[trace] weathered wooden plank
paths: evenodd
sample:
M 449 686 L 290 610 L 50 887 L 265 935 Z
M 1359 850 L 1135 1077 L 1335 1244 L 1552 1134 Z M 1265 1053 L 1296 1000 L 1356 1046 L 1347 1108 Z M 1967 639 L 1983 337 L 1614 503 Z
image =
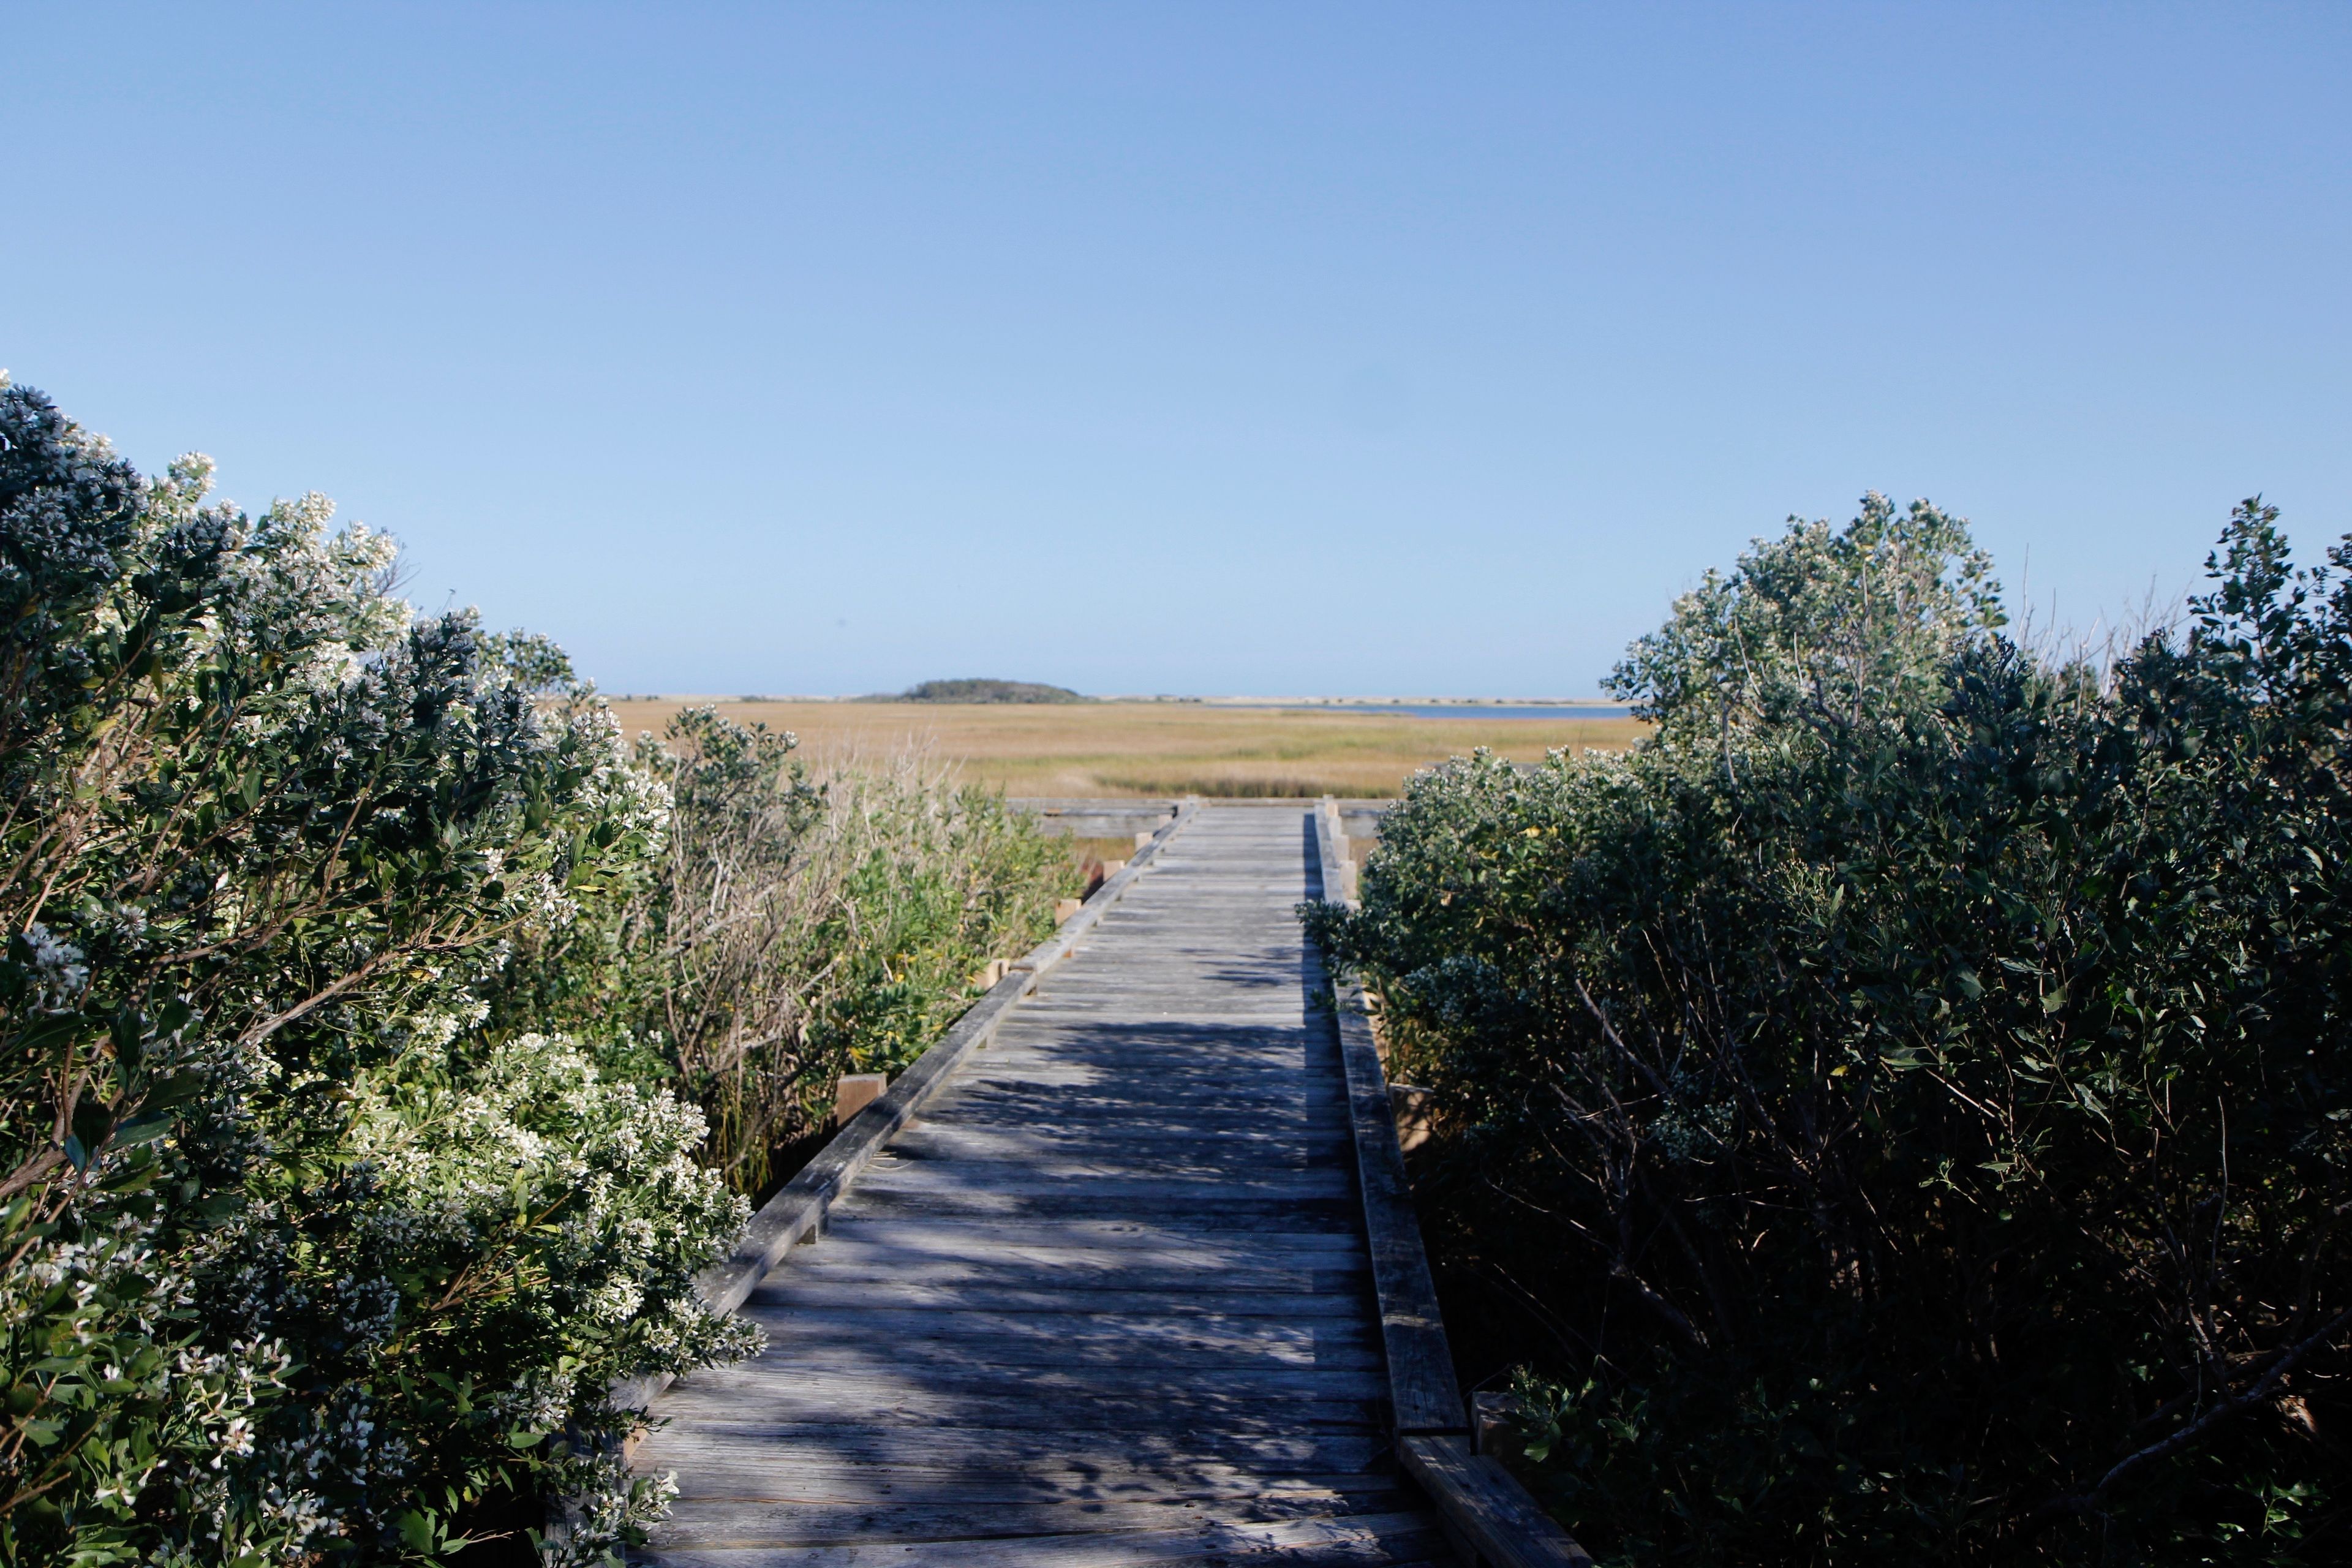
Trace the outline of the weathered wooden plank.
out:
M 1007 1310 L 972 1308 L 926 1310 L 876 1304 L 867 1310 L 768 1304 L 764 1291 L 744 1309 L 745 1316 L 767 1325 L 779 1341 L 797 1345 L 842 1342 L 887 1350 L 914 1340 L 1021 1338 L 1042 1343 L 1127 1342 L 1155 1339 L 1211 1351 L 1223 1347 L 1254 1349 L 1280 1346 L 1310 1351 L 1317 1346 L 1357 1348 L 1377 1343 L 1377 1324 L 1350 1319 L 1293 1321 L 1248 1317 L 1234 1319 L 1202 1313 L 1173 1314 L 1154 1310 Z
M 1592 1558 L 1534 1501 L 1514 1478 L 1491 1458 L 1472 1453 L 1466 1439 L 1457 1436 L 1403 1436 L 1398 1445 L 1406 1469 L 1437 1502 L 1450 1521 L 1494 1568 L 1592 1568 Z
M 1255 1178 L 1226 1173 L 1195 1176 L 1147 1173 L 1107 1175 L 1064 1172 L 1047 1164 L 1023 1166 L 994 1163 L 941 1161 L 874 1164 L 864 1175 L 860 1196 L 933 1194 L 1100 1199 L 1096 1207 L 1116 1207 L 1124 1212 L 1149 1212 L 1129 1206 L 1128 1199 L 1138 1200 L 1151 1210 L 1262 1200 L 1294 1202 L 1326 1199 L 1335 1203 L 1351 1197 L 1354 1191 L 1344 1172 L 1325 1170 L 1284 1172 Z
M 1330 1320 L 1377 1324 L 1352 1292 L 1130 1291 L 1069 1288 L 1039 1289 L 1001 1284 L 922 1284 L 880 1276 L 859 1280 L 814 1279 L 795 1268 L 771 1277 L 750 1299 L 745 1310 L 766 1308 L 781 1310 L 986 1310 L 1045 1312 L 1154 1311 L 1171 1316 L 1196 1314 L 1218 1318 L 1266 1317 L 1288 1322 Z
M 1262 1042 L 1209 1042 L 1192 1040 L 1175 1045 L 1113 1037 L 1108 1030 L 1088 1029 L 1082 1042 L 1007 1042 L 1000 1035 L 991 1057 L 992 1080 L 1021 1081 L 1035 1079 L 1050 1082 L 1112 1079 L 1148 1070 L 1155 1083 L 1178 1084 L 1223 1079 L 1291 1091 L 1308 1086 L 1329 1088 L 1345 1079 L 1336 1064 L 1328 1068 L 1307 1058 L 1303 1025 L 1286 1038 Z
M 1097 1250 L 1142 1248 L 1164 1253 L 1171 1258 L 1194 1260 L 1282 1258 L 1301 1250 L 1337 1254 L 1362 1262 L 1360 1240 L 1349 1233 L 1319 1231 L 1208 1232 L 1178 1223 L 1157 1223 L 1140 1216 L 1108 1217 L 1090 1215 L 1038 1222 L 1011 1222 L 943 1215 L 874 1217 L 865 1215 L 855 1194 L 837 1209 L 827 1229 L 828 1244 L 797 1258 L 796 1268 L 823 1268 L 850 1245 L 967 1256 L 974 1249 L 1032 1248 Z
M 1193 1164 L 1268 1171 L 1302 1163 L 1352 1165 L 1352 1146 L 1346 1137 L 1309 1125 L 1295 1132 L 1240 1131 L 1230 1137 L 1212 1140 L 1181 1133 L 1113 1131 L 1087 1125 L 1036 1127 L 921 1122 L 902 1131 L 887 1152 L 894 1159 L 1116 1161 L 1129 1170 L 1149 1170 Z
M 1097 1101 L 1083 1107 L 1061 1105 L 1037 1096 L 1015 1102 L 975 1098 L 960 1102 L 955 1109 L 960 1125 L 990 1130 L 1011 1130 L 1034 1124 L 1022 1119 L 1042 1115 L 1066 1122 L 1082 1120 L 1094 1137 L 1123 1137 L 1130 1134 L 1183 1137 L 1204 1142 L 1253 1134 L 1299 1139 L 1320 1131 L 1344 1110 L 1346 1102 L 1244 1112 L 1208 1106 L 1155 1108 Z
M 1055 1369 L 1084 1379 L 1103 1369 L 1145 1371 L 1181 1368 L 1215 1374 L 1255 1371 L 1380 1372 L 1383 1368 L 1377 1337 L 1338 1333 L 1276 1339 L 1207 1331 L 1187 1333 L 1174 1329 L 1072 1330 L 1059 1342 L 1036 1331 L 993 1329 L 952 1321 L 907 1330 L 887 1338 L 796 1324 L 746 1364 L 755 1368 L 828 1369 L 880 1378 L 932 1379 L 934 1368 L 944 1366 L 959 1374 L 977 1363 L 997 1370 Z M 784 1329 L 786 1313 L 772 1309 L 745 1314 L 771 1330 Z
M 652 1544 L 659 1551 L 696 1548 L 825 1544 L 880 1541 L 929 1542 L 1153 1530 L 1204 1524 L 1234 1525 L 1392 1511 L 1407 1504 L 1394 1487 L 1365 1494 L 1297 1491 L 1241 1500 L 1096 1500 L 1029 1501 L 983 1498 L 948 1498 L 928 1491 L 920 1500 L 880 1499 L 850 1502 L 805 1500 L 690 1503 L 678 1508 L 655 1533 Z
M 1013 1092 L 976 1087 L 960 1091 L 951 1107 L 941 1107 L 942 1116 L 950 1110 L 966 1125 L 1018 1127 L 1040 1120 L 1083 1120 L 1098 1133 L 1158 1131 L 1203 1136 L 1231 1132 L 1260 1131 L 1297 1136 L 1328 1122 L 1328 1117 L 1348 1104 L 1342 1096 L 1318 1097 L 1286 1105 L 1277 1102 L 1236 1106 L 1201 1097 L 1183 1101 L 1169 1096 L 1157 1101 L 1107 1094 Z
M 738 1415 L 716 1416 L 689 1431 L 679 1424 L 657 1429 L 645 1440 L 643 1452 L 658 1455 L 673 1440 L 691 1435 L 705 1458 L 678 1475 L 683 1496 L 781 1496 L 776 1488 L 845 1467 L 907 1470 L 920 1477 L 946 1473 L 982 1479 L 1010 1470 L 1044 1476 L 1079 1472 L 1108 1479 L 1164 1476 L 1175 1486 L 1227 1474 L 1286 1479 L 1327 1473 L 1399 1474 L 1392 1438 L 1385 1432 L 1318 1430 L 1245 1431 L 1210 1428 L 1025 1429 L 945 1424 L 882 1426 L 855 1418 L 789 1422 L 750 1419 Z
M 929 1146 L 952 1147 L 957 1143 L 1048 1150 L 1063 1146 L 1134 1150 L 1139 1157 L 1150 1157 L 1172 1148 L 1247 1163 L 1262 1152 L 1286 1149 L 1341 1150 L 1352 1160 L 1352 1142 L 1343 1120 L 1330 1116 L 1305 1119 L 1296 1125 L 1243 1124 L 1212 1140 L 1181 1129 L 1112 1127 L 1087 1121 L 1021 1123 L 960 1115 L 946 1119 L 928 1117 L 901 1133 L 908 1150 L 918 1153 Z
M 1373 1455 L 1345 1471 L 1358 1484 L 1414 1486 L 1402 1479 L 1391 1437 L 1372 1424 L 1221 1433 L 1178 1454 L 1137 1447 L 1133 1429 L 1097 1426 L 1058 1428 L 950 1423 L 866 1422 L 843 1412 L 828 1419 L 766 1424 L 738 1422 L 697 1434 L 688 1453 L 646 1440 L 632 1461 L 642 1469 L 675 1473 L 681 1499 L 720 1501 L 793 1499 L 992 1495 L 1007 1500 L 1182 1498 L 1206 1495 L 1249 1496 L 1307 1486 L 1355 1451 Z
M 1263 1289 L 1283 1290 L 1307 1287 L 1290 1282 L 1312 1275 L 1315 1289 L 1353 1289 L 1368 1283 L 1369 1261 L 1359 1253 L 1299 1247 L 1255 1256 L 1239 1253 L 1192 1256 L 1142 1247 L 1066 1247 L 1011 1245 L 960 1251 L 945 1247 L 910 1248 L 882 1243 L 825 1247 L 826 1255 L 794 1271 L 813 1280 L 871 1276 L 880 1270 L 903 1269 L 908 1281 L 989 1278 L 1034 1279 L 1079 1288 L 1113 1288 L 1099 1282 L 1118 1276 L 1148 1277 L 1178 1288 L 1186 1284 L 1204 1289 L 1245 1289 L 1245 1281 L 1260 1275 L 1271 1282 Z M 1292 1237 L 1296 1231 L 1234 1231 L 1220 1234 L 1236 1238 Z
M 1274 1400 L 1344 1405 L 1386 1403 L 1387 1387 L 1375 1370 L 1195 1364 L 1181 1371 L 1151 1366 L 1041 1366 L 981 1363 L 892 1365 L 881 1347 L 864 1358 L 796 1357 L 788 1347 L 772 1347 L 760 1357 L 697 1373 L 691 1383 L 676 1385 L 665 1415 L 755 1398 L 766 1414 L 798 1402 L 836 1398 L 879 1397 L 931 1407 L 963 1394 L 982 1402 L 1003 1394 L 1024 1404 L 1025 1416 L 1052 1420 L 1057 1412 L 1036 1408 L 1038 1397 L 1050 1393 L 1095 1399 L 1153 1398 L 1202 1404 Z M 1292 1422 L 1297 1411 L 1268 1409 L 1260 1413 L 1268 1423 Z
M 1105 1254 L 1089 1258 L 956 1257 L 869 1253 L 859 1257 L 825 1260 L 794 1271 L 813 1284 L 882 1280 L 914 1285 L 982 1284 L 1020 1288 L 1149 1290 L 1160 1293 L 1245 1291 L 1272 1295 L 1359 1290 L 1369 1283 L 1367 1264 L 1360 1258 L 1335 1255 L 1323 1261 L 1303 1258 L 1288 1261 L 1235 1260 L 1213 1266 Z
M 1225 1133 L 1301 1137 L 1328 1125 L 1346 1110 L 1349 1099 L 1341 1095 L 1303 1097 L 1290 1104 L 1270 1100 L 1254 1103 L 1223 1102 L 1211 1096 L 1135 1098 L 1076 1090 L 1058 1094 L 1032 1091 L 1014 1093 L 968 1090 L 959 1094 L 950 1109 L 962 1125 L 1008 1130 L 1035 1123 L 1024 1117 L 1067 1123 L 1083 1122 L 1098 1136 L 1152 1133 L 1190 1136 L 1206 1142 Z
M 1141 1194 L 1119 1200 L 1138 1215 L 1195 1216 L 1202 1226 L 1226 1231 L 1286 1231 L 1318 1226 L 1341 1231 L 1350 1224 L 1355 1202 L 1350 1198 L 1306 1197 L 1294 1200 L 1279 1197 L 1222 1199 L 1207 1212 L 1178 1194 L 1158 1199 Z M 1024 1219 L 1086 1215 L 1100 1212 L 1103 1200 L 1081 1195 L 993 1194 L 980 1191 L 907 1193 L 874 1190 L 860 1194 L 861 1211 L 877 1217 L 893 1213 L 911 1215 L 961 1215 Z
M 814 1261 L 798 1272 L 813 1282 L 886 1279 L 912 1284 L 992 1284 L 1049 1289 L 1079 1288 L 1169 1292 L 1190 1289 L 1207 1291 L 1245 1290 L 1263 1293 L 1353 1291 L 1368 1284 L 1369 1265 L 1362 1258 L 1344 1256 L 1286 1262 L 1244 1259 L 1211 1263 L 1139 1257 L 1130 1251 L 1108 1249 L 1091 1254 L 1066 1252 L 1056 1256 L 911 1256 L 902 1251 L 877 1250 Z
M 1253 1524 L 1205 1522 L 1170 1529 L 1111 1531 L 1015 1540 L 989 1539 L 915 1542 L 873 1542 L 819 1546 L 688 1549 L 662 1552 L 662 1562 L 684 1568 L 1167 1568 L 1241 1557 L 1269 1564 L 1337 1564 L 1400 1565 L 1433 1561 L 1446 1551 L 1427 1513 L 1413 1511 Z
M 752 1362 L 695 1374 L 665 1397 L 635 1463 L 678 1468 L 684 1502 L 649 1554 L 663 1563 L 847 1565 L 879 1563 L 1211 1564 L 1243 1553 L 1280 1563 L 1422 1563 L 1445 1551 L 1435 1517 L 1416 1503 L 1394 1467 L 1387 1332 L 1376 1314 L 1350 1113 L 1357 1089 L 1313 989 L 1322 983 L 1290 911 L 1311 883 L 1310 815 L 1293 806 L 1200 811 L 1154 842 L 1151 874 L 1115 905 L 1098 896 L 1061 935 L 1059 965 L 1013 1006 L 825 1204 L 819 1238 L 747 1299 L 743 1310 L 772 1331 L 771 1350 Z
M 1297 1060 L 1267 1066 L 1219 1058 L 1201 1051 L 1198 1061 L 1162 1061 L 1163 1051 L 1141 1041 L 1129 1041 L 1116 1054 L 1090 1061 L 1066 1056 L 1051 1064 L 1026 1051 L 992 1058 L 988 1075 L 971 1077 L 956 1086 L 956 1096 L 1017 1093 L 1034 1088 L 1060 1094 L 1075 1087 L 1139 1103 L 1171 1099 L 1215 1099 L 1221 1088 L 1225 1094 L 1297 1101 L 1321 1096 L 1328 1100 L 1344 1092 L 1345 1079 L 1339 1063 L 1305 1065 Z M 1232 1075 L 1222 1086 L 1217 1080 L 1221 1071 Z M 1294 1032 L 1303 1038 L 1307 1030 L 1302 1026 Z
M 932 1163 L 952 1166 L 1064 1167 L 1108 1174 L 1164 1173 L 1191 1170 L 1205 1174 L 1233 1173 L 1269 1179 L 1289 1171 L 1348 1169 L 1349 1145 L 1306 1127 L 1294 1135 L 1226 1141 L 1088 1129 L 1090 1136 L 1038 1137 L 1030 1130 L 993 1125 L 964 1125 L 938 1139 L 902 1134 L 879 1163 L 891 1169 Z
M 1049 1366 L 1085 1371 L 1099 1366 L 1225 1369 L 1263 1366 L 1377 1371 L 1382 1366 L 1376 1335 L 1348 1323 L 1331 1322 L 1319 1331 L 1288 1326 L 1280 1333 L 1199 1318 L 1080 1317 L 1076 1315 L 953 1313 L 876 1312 L 870 1324 L 822 1317 L 802 1309 L 746 1307 L 743 1315 L 769 1329 L 773 1338 L 754 1365 L 912 1369 L 938 1362 L 961 1367 L 980 1360 L 994 1367 Z
M 785 1448 L 779 1438 L 747 1447 L 743 1459 L 712 1458 L 696 1470 L 697 1492 L 681 1496 L 681 1510 L 774 1502 L 879 1502 L 1044 1503 L 1139 1500 L 1159 1504 L 1222 1499 L 1348 1499 L 1358 1505 L 1386 1497 L 1391 1508 L 1408 1507 L 1407 1486 L 1393 1466 L 1379 1474 L 1276 1473 L 1260 1462 L 1129 1465 L 1098 1448 L 1074 1461 L 1020 1464 L 976 1456 L 965 1466 L 900 1458 L 862 1463 L 840 1458 L 811 1443 Z
M 1023 1379 L 1003 1377 L 982 1388 L 877 1388 L 872 1379 L 846 1379 L 793 1372 L 789 1391 L 761 1391 L 760 1415 L 779 1424 L 861 1422 L 873 1426 L 919 1429 L 988 1427 L 1024 1432 L 1125 1433 L 1144 1415 L 1138 1401 L 1151 1401 L 1150 1418 L 1240 1434 L 1290 1436 L 1341 1432 L 1385 1432 L 1389 1426 L 1385 1393 L 1380 1397 L 1319 1399 L 1297 1390 L 1265 1388 L 1234 1394 L 1187 1392 L 1183 1377 L 1163 1377 L 1153 1384 L 1133 1380 L 1106 1391 L 1058 1383 L 1029 1389 Z M 702 1395 L 680 1394 L 674 1410 L 666 1401 L 663 1414 L 681 1424 L 679 1431 L 646 1449 L 652 1467 L 689 1468 L 717 1436 L 711 1428 L 755 1390 L 745 1386 L 715 1402 Z

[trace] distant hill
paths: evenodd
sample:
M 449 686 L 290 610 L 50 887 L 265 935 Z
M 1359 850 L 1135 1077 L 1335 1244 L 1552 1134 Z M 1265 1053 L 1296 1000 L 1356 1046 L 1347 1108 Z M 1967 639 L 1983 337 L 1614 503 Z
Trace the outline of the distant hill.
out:
M 1073 703 L 1087 700 L 1077 691 L 1042 683 L 986 679 L 926 680 L 888 700 L 914 702 L 955 703 Z

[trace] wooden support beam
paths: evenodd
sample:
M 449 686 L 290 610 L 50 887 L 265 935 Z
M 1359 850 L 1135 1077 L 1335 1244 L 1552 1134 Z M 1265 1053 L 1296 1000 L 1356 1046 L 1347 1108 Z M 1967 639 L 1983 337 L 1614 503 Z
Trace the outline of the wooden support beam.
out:
M 1496 1568 L 1593 1568 L 1593 1559 L 1540 1508 L 1514 1477 L 1492 1458 L 1473 1453 L 1466 1439 L 1457 1436 L 1401 1436 L 1398 1452 L 1406 1471 L 1439 1506 L 1448 1521 L 1484 1562 Z
M 1517 1436 L 1518 1400 L 1506 1392 L 1489 1391 L 1472 1394 L 1471 1408 L 1474 1427 L 1473 1447 L 1476 1452 L 1504 1459 L 1517 1456 L 1524 1447 Z
M 1407 1153 L 1426 1142 L 1433 1132 L 1433 1097 L 1432 1090 L 1416 1086 L 1391 1083 L 1389 1087 L 1392 1115 L 1401 1149 Z

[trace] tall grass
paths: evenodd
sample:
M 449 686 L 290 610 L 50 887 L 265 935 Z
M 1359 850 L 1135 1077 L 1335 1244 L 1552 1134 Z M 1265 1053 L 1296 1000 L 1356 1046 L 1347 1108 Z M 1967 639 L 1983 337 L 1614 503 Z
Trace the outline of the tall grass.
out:
M 706 706 L 677 714 L 661 737 L 640 740 L 635 762 L 669 786 L 673 813 L 656 870 L 526 968 L 536 1010 L 555 1005 L 598 1024 L 635 1073 L 672 1074 L 712 1124 L 705 1156 L 739 1190 L 760 1195 L 790 1173 L 793 1146 L 826 1126 L 837 1080 L 845 1071 L 897 1072 L 913 1061 L 976 994 L 976 977 L 990 959 L 1015 956 L 1051 932 L 1054 900 L 1075 889 L 1078 873 L 1066 850 L 1003 800 L 915 747 L 881 751 L 840 745 L 804 758 L 790 734 L 734 723 Z
M 893 749 L 918 741 L 962 766 L 962 776 L 1020 796 L 1110 796 L 1140 795 L 1394 797 L 1418 771 L 1482 748 L 1516 762 L 1538 763 L 1551 750 L 1622 750 L 1647 728 L 1632 719 L 1585 716 L 1570 709 L 1556 718 L 1421 717 L 1347 710 L 1258 710 L 1190 703 L 1102 702 L 1045 706 L 718 700 L 719 712 L 740 723 L 762 721 L 819 745 L 846 742 Z M 614 712 L 630 731 L 660 729 L 698 699 L 616 700 Z

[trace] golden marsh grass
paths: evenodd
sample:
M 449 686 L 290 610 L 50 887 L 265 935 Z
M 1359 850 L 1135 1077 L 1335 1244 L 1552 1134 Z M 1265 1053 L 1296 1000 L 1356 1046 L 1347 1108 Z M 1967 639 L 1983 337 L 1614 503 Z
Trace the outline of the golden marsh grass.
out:
M 1290 795 L 1395 796 L 1413 772 L 1482 746 L 1514 761 L 1538 761 L 1552 748 L 1624 750 L 1644 727 L 1622 717 L 1432 718 L 1337 710 L 1251 709 L 1188 703 L 1095 703 L 1048 705 L 974 705 L 780 701 L 715 698 L 670 697 L 614 700 L 612 707 L 626 732 L 660 731 L 672 714 L 688 704 L 709 701 L 730 719 L 793 731 L 811 752 L 891 753 L 912 749 L 961 768 L 966 777 L 1018 796 Z

